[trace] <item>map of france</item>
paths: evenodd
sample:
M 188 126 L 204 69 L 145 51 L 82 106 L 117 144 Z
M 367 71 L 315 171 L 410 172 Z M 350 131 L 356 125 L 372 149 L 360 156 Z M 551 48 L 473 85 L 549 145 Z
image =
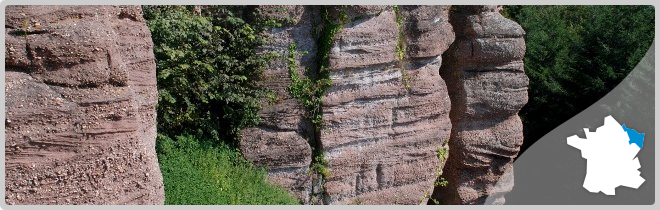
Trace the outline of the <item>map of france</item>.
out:
M 637 155 L 643 145 L 643 141 L 644 133 L 639 133 L 632 129 L 620 124 L 611 116 L 607 116 L 604 120 L 604 125 L 596 129 L 596 132 L 589 132 L 589 129 L 585 128 L 586 139 L 579 138 L 576 134 L 567 138 L 567 144 L 581 150 L 582 157 L 587 160 L 587 173 L 584 182 L 583 187 L 590 192 L 595 193 L 602 192 L 607 195 L 615 195 L 615 187 L 624 186 L 637 189 L 646 180 L 640 176 L 639 170 L 641 167 Z

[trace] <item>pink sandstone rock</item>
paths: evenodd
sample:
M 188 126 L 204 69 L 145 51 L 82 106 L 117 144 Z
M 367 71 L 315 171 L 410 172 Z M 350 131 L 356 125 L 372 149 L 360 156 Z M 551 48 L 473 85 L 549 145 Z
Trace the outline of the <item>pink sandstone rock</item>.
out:
M 441 54 L 454 39 L 451 27 L 448 23 L 447 8 L 442 6 L 402 6 L 399 11 L 404 20 L 402 24 L 403 37 L 399 37 L 395 11 L 390 7 L 356 8 L 347 6 L 349 20 L 337 35 L 330 56 L 330 74 L 333 84 L 323 100 L 323 125 L 320 136 L 324 153 L 331 173 L 325 182 L 325 204 L 418 204 L 425 201 L 424 193 L 431 193 L 436 176 L 436 170 L 440 164 L 436 154 L 438 147 L 448 139 L 451 126 L 449 119 L 450 105 L 446 87 L 438 72 L 441 64 Z M 398 38 L 405 39 L 407 56 L 401 61 L 396 57 Z M 403 81 L 404 72 L 409 78 L 409 91 Z
M 5 201 L 9 204 L 163 204 L 164 198 L 162 179 L 155 153 L 156 122 L 155 108 L 157 97 L 153 45 L 139 6 L 7 6 L 5 17 L 6 82 L 5 161 Z
M 273 62 L 266 73 L 270 78 L 264 85 L 278 93 L 279 101 L 265 106 L 262 115 L 265 120 L 259 127 L 245 130 L 241 149 L 248 159 L 270 168 L 270 179 L 287 188 L 306 204 L 412 204 L 425 203 L 432 191 L 437 200 L 453 204 L 477 204 L 489 194 L 507 192 L 507 188 L 495 189 L 491 187 L 517 154 L 522 138 L 522 127 L 516 112 L 527 102 L 527 78 L 524 74 L 522 62 L 525 49 L 522 28 L 512 21 L 505 19 L 495 11 L 495 6 L 455 7 L 450 17 L 450 6 L 376 6 L 259 6 L 262 15 L 285 21 L 284 25 L 268 32 L 273 38 L 273 43 L 265 48 L 287 56 L 289 43 L 295 42 L 298 46 L 296 51 L 308 53 L 294 58 L 300 76 L 306 71 L 319 72 L 319 67 L 313 62 L 322 52 L 317 52 L 318 33 L 326 27 L 323 17 L 335 23 L 341 22 L 341 28 L 334 37 L 329 53 L 328 70 L 333 84 L 322 98 L 323 122 L 316 134 L 303 106 L 288 94 L 287 88 L 291 83 L 287 62 L 282 60 Z M 434 188 L 434 184 L 445 163 L 437 157 L 437 150 L 449 141 L 449 163 L 444 168 L 444 176 L 449 182 L 449 186 Z M 330 173 L 325 178 L 311 167 L 315 153 L 325 156 Z
M 449 157 L 442 176 L 448 181 L 448 187 L 437 187 L 433 197 L 443 204 L 483 204 L 488 196 L 494 196 L 494 204 L 504 204 L 504 194 L 512 189 L 514 177 L 507 177 L 509 184 L 494 190 L 494 186 L 512 164 L 523 141 L 521 120 L 516 113 L 528 102 L 527 93 L 528 79 L 524 72 L 522 60 L 525 52 L 524 32 L 518 24 L 501 16 L 496 10 L 497 6 L 462 6 L 456 8 L 450 15 L 450 22 L 456 32 L 456 40 L 443 56 L 445 61 L 440 71 L 447 84 L 452 106 L 450 115 L 452 126 Z
M 312 174 L 309 169 L 312 159 L 312 149 L 309 142 L 313 140 L 313 128 L 311 122 L 307 119 L 304 107 L 294 98 L 289 93 L 288 88 L 291 82 L 288 63 L 289 47 L 292 43 L 297 45 L 295 55 L 298 74 L 304 77 L 306 68 L 311 69 L 315 67 L 316 42 L 311 33 L 313 25 L 314 13 L 319 10 L 309 6 L 258 6 L 259 18 L 271 18 L 286 23 L 281 27 L 272 29 L 266 32 L 271 42 L 260 51 L 277 53 L 281 56 L 272 61 L 264 72 L 266 80 L 262 84 L 277 95 L 274 102 L 264 102 L 260 114 L 263 120 L 259 126 L 243 130 L 240 145 L 241 151 L 245 157 L 258 165 L 267 167 L 269 171 L 269 177 L 271 181 L 284 187 L 304 203 L 309 203 L 312 186 Z M 283 17 L 288 17 L 290 22 L 282 21 Z
M 257 18 L 271 18 L 282 22 L 283 26 L 267 30 L 271 42 L 260 50 L 265 53 L 274 52 L 282 56 L 269 64 L 262 84 L 276 94 L 275 101 L 264 101 L 261 125 L 243 130 L 240 150 L 246 158 L 269 169 L 269 179 L 287 189 L 305 204 L 425 204 L 430 193 L 444 204 L 481 204 L 489 194 L 499 204 L 504 202 L 503 195 L 511 189 L 513 177 L 503 174 L 517 154 L 522 140 L 522 126 L 517 112 L 527 101 L 527 78 L 524 73 L 522 60 L 525 50 L 522 27 L 498 14 L 496 6 L 464 6 L 451 8 L 447 6 L 373 6 L 333 6 L 326 8 L 334 21 L 345 15 L 347 19 L 333 39 L 328 70 L 333 84 L 323 97 L 323 124 L 317 133 L 306 111 L 287 89 L 291 83 L 288 58 L 290 44 L 296 43 L 294 66 L 299 75 L 318 70 L 318 33 L 324 28 L 321 6 L 256 6 Z M 164 199 L 162 181 L 154 150 L 156 89 L 155 65 L 150 35 L 138 6 L 9 6 L 6 10 L 6 142 L 6 203 L 11 204 L 162 204 Z M 330 174 L 323 178 L 311 166 L 315 151 L 325 155 Z M 438 148 L 448 142 L 450 150 L 447 165 L 437 157 Z M 443 165 L 443 175 L 450 185 L 433 188 Z M 511 183 L 495 190 L 493 185 L 502 177 Z

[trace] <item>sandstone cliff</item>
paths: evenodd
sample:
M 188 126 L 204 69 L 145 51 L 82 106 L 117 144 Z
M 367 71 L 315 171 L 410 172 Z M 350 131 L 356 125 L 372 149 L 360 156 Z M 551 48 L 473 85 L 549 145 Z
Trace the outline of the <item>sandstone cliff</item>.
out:
M 156 130 L 155 123 L 155 106 L 157 98 L 154 58 L 150 33 L 144 22 L 140 6 L 7 6 L 5 17 L 5 75 L 6 112 L 5 129 L 5 171 L 5 201 L 9 204 L 162 204 L 164 200 L 162 180 L 154 149 Z
M 292 81 L 286 71 L 286 58 L 274 62 L 266 72 L 274 78 L 265 85 L 277 91 L 281 101 L 266 106 L 262 114 L 266 120 L 262 125 L 245 131 L 242 149 L 248 159 L 269 167 L 271 180 L 288 188 L 306 204 L 424 204 L 432 192 L 435 200 L 445 204 L 480 204 L 488 195 L 506 192 L 511 189 L 491 189 L 517 154 L 522 138 L 522 126 L 516 112 L 527 102 L 527 78 L 524 73 L 522 59 L 525 49 L 522 29 L 514 22 L 502 17 L 495 6 L 465 6 L 453 7 L 445 6 L 334 6 L 330 7 L 304 6 L 283 7 L 261 6 L 265 16 L 276 18 L 291 17 L 283 27 L 273 29 L 270 33 L 274 38 L 273 50 L 284 55 L 293 53 L 286 48 L 287 43 L 298 42 L 296 51 L 306 51 L 305 56 L 294 57 L 297 70 L 305 69 L 318 76 L 326 73 L 332 84 L 322 95 L 321 123 L 315 124 L 305 117 L 311 115 L 286 91 Z M 448 164 L 437 154 L 448 141 L 450 150 Z M 328 28 L 332 30 L 330 47 L 323 47 L 323 37 Z M 442 171 L 448 185 L 434 183 Z M 320 66 L 323 61 L 314 63 L 309 60 L 323 58 L 327 52 L 327 66 Z M 318 163 L 327 171 L 318 170 Z
M 504 203 L 503 195 L 512 187 L 512 176 L 503 174 L 516 156 L 522 140 L 522 126 L 516 112 L 527 102 L 527 82 L 522 61 L 525 52 L 524 31 L 516 23 L 501 16 L 493 6 L 257 6 L 259 18 L 277 19 L 282 25 L 266 31 L 272 42 L 259 50 L 282 55 L 268 66 L 262 85 L 275 92 L 275 101 L 265 101 L 261 114 L 263 121 L 260 126 L 243 130 L 240 148 L 246 158 L 269 169 L 269 179 L 287 188 L 305 204 L 420 204 L 431 198 L 445 204 L 482 204 L 488 196 L 496 197 L 495 204 Z M 163 204 L 162 180 L 154 151 L 156 87 L 155 66 L 150 35 L 138 6 L 11 6 L 6 9 L 5 71 L 6 93 L 6 199 L 7 204 Z M 314 110 L 291 94 L 292 71 L 303 79 L 315 81 L 331 80 L 331 84 L 321 92 Z M 495 190 L 493 185 L 503 176 L 511 183 Z M 450 151 L 446 163 L 440 154 L 447 143 Z M 441 172 L 446 185 L 436 182 Z

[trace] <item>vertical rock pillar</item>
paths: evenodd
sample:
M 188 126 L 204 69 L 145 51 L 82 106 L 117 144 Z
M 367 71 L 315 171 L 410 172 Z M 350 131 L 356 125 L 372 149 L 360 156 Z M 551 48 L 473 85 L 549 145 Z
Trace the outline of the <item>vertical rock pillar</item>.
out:
M 450 115 L 452 126 L 449 157 L 442 176 L 448 181 L 448 186 L 436 188 L 433 197 L 443 204 L 483 204 L 488 196 L 494 197 L 494 204 L 502 204 L 504 200 L 503 195 L 513 187 L 512 174 L 504 175 L 518 153 L 523 140 L 522 123 L 517 113 L 527 101 L 527 93 L 528 79 L 525 74 L 522 60 L 525 52 L 524 31 L 518 24 L 505 18 L 497 12 L 497 6 L 459 6 L 451 9 L 450 20 L 456 34 L 456 40 L 443 56 L 444 62 L 440 70 L 442 77 L 447 83 L 452 106 Z M 495 185 L 503 177 L 512 180 L 507 186 L 495 189 Z
M 145 23 L 140 6 L 7 6 L 5 16 L 5 82 L 6 109 L 5 132 L 5 203 L 13 204 L 164 204 L 164 189 L 155 151 L 156 129 L 156 115 L 155 106 L 157 102 L 156 73 L 151 35 Z
M 446 6 L 404 6 L 395 8 L 391 6 L 336 6 L 329 9 L 330 17 L 345 18 L 340 30 L 335 36 L 329 58 L 329 71 L 332 86 L 323 98 L 323 121 L 320 138 L 324 155 L 330 172 L 325 181 L 324 204 L 417 204 L 424 201 L 431 192 L 436 178 L 436 169 L 442 166 L 437 156 L 438 147 L 449 138 L 451 127 L 449 120 L 449 98 L 445 84 L 438 72 L 441 62 L 441 56 L 455 37 L 448 22 L 448 11 Z

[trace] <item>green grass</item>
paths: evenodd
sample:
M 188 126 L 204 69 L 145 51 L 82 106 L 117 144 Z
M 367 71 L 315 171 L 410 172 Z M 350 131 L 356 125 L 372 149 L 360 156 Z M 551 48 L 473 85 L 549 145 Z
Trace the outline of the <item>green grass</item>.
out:
M 239 152 L 226 145 L 212 145 L 199 140 L 192 136 L 177 136 L 175 140 L 160 134 L 157 141 L 157 150 L 161 171 L 163 175 L 165 188 L 165 204 L 170 205 L 294 205 L 300 203 L 284 189 L 268 182 L 266 178 L 267 173 L 263 168 L 259 168 L 243 158 Z

